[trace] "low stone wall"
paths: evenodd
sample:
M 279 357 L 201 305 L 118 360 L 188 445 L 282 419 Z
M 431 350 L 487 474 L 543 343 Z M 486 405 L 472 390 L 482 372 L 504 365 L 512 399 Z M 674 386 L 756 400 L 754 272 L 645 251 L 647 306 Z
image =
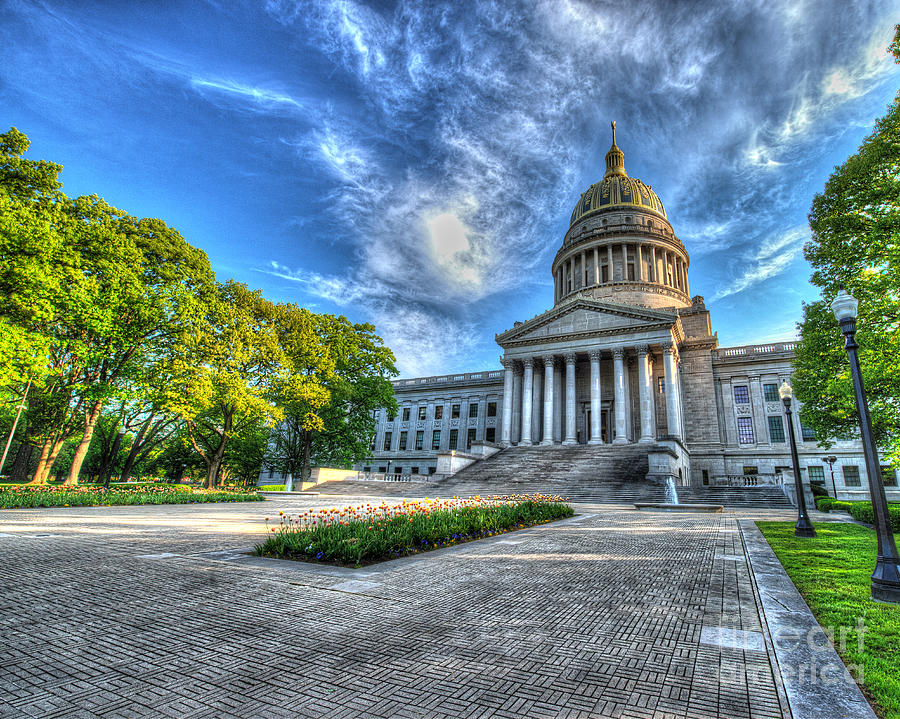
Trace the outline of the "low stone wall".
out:
M 357 478 L 359 474 L 357 470 L 347 469 L 339 469 L 323 467 L 319 467 L 311 469 L 311 475 L 310 479 L 313 484 L 320 484 L 333 481 L 340 481 Z

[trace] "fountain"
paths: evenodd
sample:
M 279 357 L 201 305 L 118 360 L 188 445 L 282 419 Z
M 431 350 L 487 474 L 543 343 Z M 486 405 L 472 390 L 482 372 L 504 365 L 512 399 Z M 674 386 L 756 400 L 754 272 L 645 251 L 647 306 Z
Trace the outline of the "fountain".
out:
M 639 510 L 644 509 L 652 509 L 669 511 L 708 512 L 718 513 L 723 511 L 723 505 L 695 504 L 683 504 L 679 502 L 677 487 L 675 480 L 672 476 L 667 476 L 665 482 L 665 503 L 635 503 L 635 508 Z
M 285 480 L 284 491 L 289 492 L 293 492 L 293 479 L 291 473 L 287 473 Z
M 665 493 L 666 504 L 674 505 L 678 505 L 679 502 L 676 485 L 672 477 L 667 477 Z

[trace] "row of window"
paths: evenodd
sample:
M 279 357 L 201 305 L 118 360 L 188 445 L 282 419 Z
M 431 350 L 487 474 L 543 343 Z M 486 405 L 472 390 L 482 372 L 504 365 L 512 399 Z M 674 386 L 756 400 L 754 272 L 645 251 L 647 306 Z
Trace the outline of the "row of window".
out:
M 425 468 L 425 473 L 430 475 L 436 473 L 436 467 L 433 466 Z M 403 466 L 396 466 L 392 468 L 394 474 L 403 474 Z M 415 475 L 420 473 L 420 466 L 412 466 L 409 473 Z M 377 468 L 377 473 L 385 473 L 388 467 L 384 466 L 381 466 Z M 363 471 L 367 473 L 372 471 L 372 466 L 364 466 Z
M 785 426 L 783 417 L 779 415 L 771 415 L 767 417 L 769 438 L 769 443 L 782 443 L 786 442 Z M 738 439 L 740 444 L 752 444 L 756 441 L 753 426 L 753 421 L 751 417 L 737 417 Z M 802 441 L 815 441 L 816 437 L 814 431 L 801 423 L 802 437 Z
M 441 429 L 431 431 L 431 450 L 439 450 L 441 442 Z M 459 430 L 455 428 L 449 430 L 449 447 L 453 449 L 458 448 Z M 417 430 L 415 436 L 414 450 L 424 450 L 424 430 Z M 402 431 L 399 438 L 398 451 L 406 451 L 408 447 L 409 432 Z M 467 439 L 466 449 L 470 448 L 472 443 L 477 440 L 477 428 L 469 428 L 466 435 Z M 391 451 L 393 432 L 385 431 L 383 441 L 383 451 Z M 488 427 L 485 431 L 485 441 L 492 442 L 496 441 L 496 428 Z M 371 449 L 375 450 L 374 439 Z
M 497 417 L 497 402 L 487 402 L 487 417 Z M 468 418 L 478 418 L 479 405 L 476 403 L 469 404 Z M 451 419 L 460 419 L 461 404 L 451 404 Z M 410 421 L 411 411 L 412 407 L 403 407 L 401 413 L 401 421 L 406 422 Z M 417 408 L 418 420 L 426 420 L 427 416 L 427 406 L 422 405 Z M 434 408 L 434 419 L 439 420 L 443 419 L 443 405 L 436 405 Z M 392 422 L 396 417 L 391 414 L 387 414 L 387 422 Z M 380 417 L 381 410 L 375 410 L 374 417 L 377 421 Z
M 746 385 L 737 385 L 733 387 L 734 398 L 735 404 L 750 404 L 750 398 L 749 387 Z M 776 402 L 780 401 L 780 396 L 778 392 L 778 385 L 771 383 L 762 384 L 765 402 Z
M 861 487 L 860 471 L 858 466 L 854 465 L 845 465 L 841 467 L 843 478 L 843 483 L 845 487 Z M 897 475 L 893 468 L 889 466 L 881 466 L 882 483 L 887 487 L 898 487 Z M 809 479 L 811 483 L 825 484 L 825 468 L 822 466 L 808 466 Z

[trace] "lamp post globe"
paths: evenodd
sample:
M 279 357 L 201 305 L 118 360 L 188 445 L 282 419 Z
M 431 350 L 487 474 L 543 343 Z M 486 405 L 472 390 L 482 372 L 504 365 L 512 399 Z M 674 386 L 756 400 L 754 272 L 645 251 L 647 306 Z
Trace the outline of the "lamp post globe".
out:
M 848 355 L 858 415 L 877 539 L 877 559 L 871 582 L 871 596 L 877 601 L 900 603 L 900 561 L 891 524 L 887 501 L 880 470 L 880 466 L 858 358 L 858 345 L 855 339 L 858 301 L 842 288 L 830 306 L 845 338 L 845 348 Z
M 800 471 L 799 460 L 792 420 L 792 404 L 793 392 L 791 387 L 785 379 L 779 389 L 779 394 L 782 400 L 786 417 L 788 435 L 790 443 L 791 455 L 797 501 L 798 519 L 795 528 L 795 535 L 799 537 L 816 537 L 816 532 L 807 514 L 806 498 Z

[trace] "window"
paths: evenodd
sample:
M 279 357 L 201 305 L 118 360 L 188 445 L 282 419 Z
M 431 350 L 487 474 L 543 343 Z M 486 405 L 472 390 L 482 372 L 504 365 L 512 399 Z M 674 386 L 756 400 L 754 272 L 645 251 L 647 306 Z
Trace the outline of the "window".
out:
M 419 406 L 418 411 L 418 420 L 426 420 L 427 406 Z
M 424 430 L 420 430 L 416 432 L 415 449 L 418 450 L 423 450 L 424 434 Z
M 665 379 L 663 376 L 659 376 L 661 377 L 658 377 L 658 391 L 661 395 L 665 393 Z
M 370 451 L 374 452 L 376 448 L 376 444 L 377 438 L 376 440 L 376 435 L 373 435 L 370 447 Z
M 436 467 L 434 466 L 428 468 L 428 474 L 431 475 L 435 474 L 436 470 Z
M 743 468 L 743 475 L 756 475 L 759 473 L 758 466 L 748 466 L 744 465 Z
M 488 402 L 487 407 L 487 417 L 496 417 L 497 413 L 497 402 Z
M 652 230 L 653 228 L 653 222 L 652 220 L 648 220 L 647 222 L 647 226 L 648 230 Z
M 458 449 L 458 429 L 451 429 L 449 435 L 449 449 Z
M 774 416 L 768 416 L 768 424 L 769 438 L 771 443 L 784 443 L 786 439 L 784 424 L 783 420 L 781 416 L 776 415 Z
M 493 426 L 486 429 L 486 433 L 485 437 L 486 441 L 491 442 L 495 442 L 496 430 Z
M 766 402 L 776 402 L 780 401 L 780 397 L 778 393 L 778 386 L 775 384 L 763 384 L 764 397 Z
M 460 415 L 460 404 L 452 404 L 451 407 L 451 419 L 458 419 Z
M 751 444 L 755 442 L 752 424 L 752 419 L 748 417 L 737 417 L 737 423 L 739 439 L 739 444 Z
M 441 430 L 434 430 L 432 434 L 432 450 L 438 450 L 440 447 Z
M 441 420 L 443 415 L 443 405 L 437 405 L 434 409 L 434 420 Z
M 364 466 L 363 468 L 363 472 L 366 473 L 370 473 L 371 471 L 371 466 Z
M 858 466 L 852 465 L 843 466 L 843 478 L 845 487 L 859 487 L 861 486 L 859 470 Z
M 383 450 L 388 452 L 391 448 L 392 432 L 389 431 L 384 433 Z
M 627 278 L 630 282 L 635 280 L 635 268 L 633 263 L 629 262 L 627 266 Z
M 476 418 L 478 415 L 478 406 L 477 402 L 469 403 L 469 412 L 468 414 L 469 418 Z
M 373 418 L 377 423 L 380 417 L 380 410 L 377 409 L 373 411 Z
M 402 467 L 398 466 L 397 465 L 394 469 L 394 473 L 397 474 L 402 474 Z
M 378 472 L 383 474 L 384 473 L 386 472 L 386 468 L 385 466 L 381 466 L 378 468 Z
M 467 435 L 467 449 L 470 449 L 472 444 L 476 439 L 476 428 L 469 428 Z
M 404 452 L 407 448 L 408 434 L 405 430 L 400 433 L 399 446 L 399 450 Z
M 811 428 L 806 426 L 801 422 L 802 441 L 806 442 L 809 441 L 815 441 L 816 439 L 815 431 Z
M 897 487 L 897 477 L 895 472 L 891 466 L 882 466 L 881 468 L 883 485 L 886 487 Z
M 608 266 L 604 264 L 605 265 L 601 265 L 601 281 L 606 284 L 609 280 L 609 270 Z
M 415 474 L 413 475 L 419 474 L 419 467 L 417 466 L 415 466 L 411 468 L 411 474 Z
M 707 469 L 703 469 L 702 472 L 702 479 L 703 485 L 709 485 L 709 473 Z
M 810 483 L 820 484 L 824 485 L 825 481 L 824 466 L 809 466 L 807 469 Z
M 404 407 L 402 410 L 402 421 L 404 422 L 408 422 L 410 418 L 410 407 Z
M 736 403 L 741 404 L 745 404 L 750 402 L 749 394 L 749 390 L 747 386 L 740 385 L 734 387 L 734 399 Z

